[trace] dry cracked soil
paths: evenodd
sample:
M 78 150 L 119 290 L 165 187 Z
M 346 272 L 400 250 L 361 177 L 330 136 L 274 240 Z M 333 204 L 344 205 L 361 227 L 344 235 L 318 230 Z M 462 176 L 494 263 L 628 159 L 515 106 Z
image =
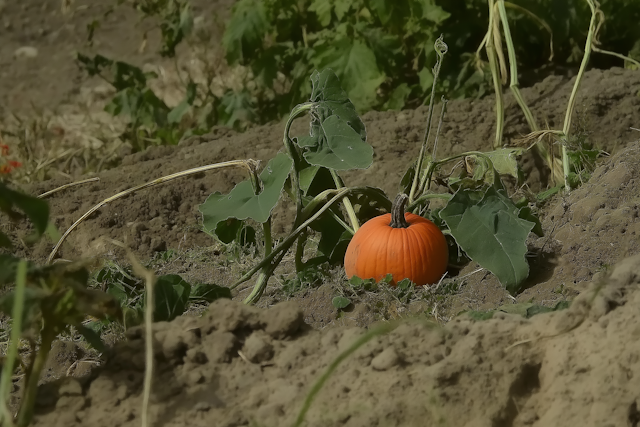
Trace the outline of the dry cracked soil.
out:
M 640 128 L 640 71 L 614 69 L 587 71 L 579 91 L 574 130 L 608 155 L 600 158 L 590 179 L 571 193 L 556 195 L 539 208 L 544 236 L 529 239 L 531 274 L 525 289 L 513 300 L 492 275 L 472 263 L 451 274 L 460 279 L 455 290 L 438 303 L 387 304 L 382 308 L 374 295 L 357 301 L 344 313 L 335 309 L 330 301 L 346 280 L 337 270 L 330 281 L 284 298 L 273 279 L 259 308 L 240 304 L 246 289 L 229 300 L 217 300 L 200 315 L 188 314 L 153 326 L 155 368 L 150 409 L 153 426 L 277 426 L 293 424 L 312 385 L 337 357 L 379 321 L 403 319 L 393 331 L 374 337 L 340 364 L 318 394 L 307 415 L 307 426 L 639 426 L 640 418 L 640 242 L 640 133 L 629 128 Z M 225 261 L 225 255 L 200 228 L 198 206 L 214 191 L 226 192 L 243 179 L 242 173 L 224 170 L 193 175 L 138 192 L 103 206 L 71 233 L 57 256 L 66 259 L 94 256 L 122 259 L 123 254 L 105 243 L 104 237 L 125 241 L 142 261 L 170 249 L 178 253 L 161 271 L 204 282 L 231 283 L 240 271 Z M 63 13 L 56 2 L 26 0 L 20 4 L 3 4 L 4 32 L 0 32 L 0 113 L 32 114 L 31 105 L 68 114 L 82 112 L 87 94 L 103 93 L 99 82 L 82 80 L 74 73 L 69 54 L 81 46 L 86 24 L 105 11 L 91 3 L 73 2 L 74 13 Z M 39 395 L 34 426 L 121 427 L 139 425 L 145 362 L 143 328 L 132 328 L 97 361 L 87 360 L 74 343 L 56 342 Z M 58 192 L 48 198 L 54 223 L 62 231 L 97 203 L 123 190 L 178 171 L 227 160 L 252 158 L 266 162 L 282 149 L 283 123 L 273 123 L 241 132 L 217 127 L 204 137 L 187 139 L 177 146 L 153 147 L 135 154 L 120 153 L 119 166 L 88 175 L 74 174 L 74 179 L 98 176 L 101 181 Z M 395 195 L 405 168 L 417 156 L 426 118 L 426 107 L 415 110 L 364 113 L 363 118 L 374 153 L 374 165 L 367 170 L 343 174 L 347 185 L 373 185 Z M 494 131 L 493 97 L 476 100 L 451 100 L 440 138 L 440 157 L 470 150 L 489 150 Z M 574 77 L 553 75 L 521 92 L 539 121 L 552 129 L 561 127 Z M 134 19 L 118 8 L 108 18 L 95 42 L 107 53 L 142 65 L 157 59 L 138 52 Z M 521 160 L 527 188 L 536 193 L 549 187 L 549 174 L 539 157 L 526 153 Z M 529 129 L 513 98 L 507 95 L 505 141 L 511 145 Z M 552 307 L 561 300 L 571 300 L 571 308 L 528 318 L 508 313 L 508 305 L 530 302 Z M 59 175 L 23 186 L 26 192 L 37 195 L 69 182 L 70 176 Z M 280 236 L 291 227 L 292 208 L 283 202 L 274 213 L 274 231 Z M 42 262 L 51 251 L 52 241 L 43 241 L 20 254 Z M 479 321 L 455 314 L 467 310 L 489 310 L 501 307 L 490 320 Z M 215 6 L 195 1 L 195 14 L 208 14 Z M 306 133 L 309 124 L 302 119 L 295 122 L 291 133 Z M 14 238 L 28 226 L 19 224 L 5 228 Z

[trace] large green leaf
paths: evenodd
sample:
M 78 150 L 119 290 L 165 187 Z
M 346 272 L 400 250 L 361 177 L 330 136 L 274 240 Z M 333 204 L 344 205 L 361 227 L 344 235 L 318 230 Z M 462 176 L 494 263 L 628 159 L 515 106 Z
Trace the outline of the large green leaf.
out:
M 312 131 L 316 127 L 325 119 L 331 115 L 336 115 L 346 122 L 361 136 L 362 140 L 366 140 L 366 132 L 365 127 L 347 93 L 342 87 L 339 79 L 335 72 L 331 69 L 326 69 L 321 72 L 315 71 L 311 74 L 312 90 L 310 101 L 314 103 L 314 109 L 316 113 L 311 124 Z
M 284 153 L 280 153 L 270 161 L 260 175 L 263 188 L 257 196 L 250 181 L 244 181 L 235 186 L 233 190 L 227 195 L 216 192 L 210 195 L 204 203 L 198 207 L 203 216 L 203 227 L 207 233 L 212 234 L 219 222 L 231 218 L 242 220 L 250 218 L 260 223 L 266 222 L 278 200 L 293 163 L 290 157 Z
M 320 136 L 319 140 L 323 142 L 316 147 L 311 148 L 302 155 L 310 164 L 324 166 L 336 170 L 363 169 L 371 165 L 373 157 L 373 151 L 372 147 L 361 139 L 359 134 L 344 121 L 336 115 L 332 115 L 323 121 L 320 127 Z M 309 139 L 304 139 L 301 144 L 308 143 Z
M 452 235 L 458 244 L 467 254 L 473 260 L 497 276 L 502 284 L 510 293 L 514 294 L 518 292 L 523 281 L 528 277 L 529 267 L 525 257 L 527 251 L 526 240 L 535 224 L 519 217 L 519 210 L 507 196 L 493 187 L 489 187 L 482 198 L 477 202 L 477 191 L 464 190 L 457 192 L 440 214 L 450 228 Z
M 155 294 L 154 321 L 169 321 L 184 313 L 189 299 L 191 289 L 191 285 L 185 281 L 178 275 L 165 275 L 158 278 L 154 288 Z
M 313 88 L 310 100 L 313 104 L 310 135 L 294 138 L 295 142 L 304 150 L 303 155 L 306 161 L 312 165 L 322 166 L 337 170 L 343 170 L 369 167 L 373 160 L 373 148 L 366 143 L 366 130 L 353 105 L 340 85 L 339 79 L 332 70 L 328 69 L 321 72 L 314 71 L 311 77 Z

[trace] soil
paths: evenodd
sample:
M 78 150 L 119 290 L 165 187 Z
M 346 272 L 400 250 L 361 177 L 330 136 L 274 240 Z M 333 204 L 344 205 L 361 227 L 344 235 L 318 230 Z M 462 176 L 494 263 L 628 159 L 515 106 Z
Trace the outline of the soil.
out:
M 567 195 L 558 195 L 538 207 L 545 237 L 529 239 L 531 273 L 526 289 L 513 299 L 491 274 L 472 263 L 451 273 L 456 286 L 447 290 L 418 290 L 419 298 L 403 303 L 393 293 L 358 297 L 346 311 L 335 310 L 330 300 L 344 288 L 345 277 L 338 267 L 320 284 L 286 296 L 277 277 L 291 272 L 291 261 L 286 259 L 257 308 L 226 300 L 214 302 L 202 316 L 183 316 L 170 323 L 154 324 L 155 370 L 150 409 L 156 426 L 194 426 L 291 425 L 312 385 L 335 358 L 378 321 L 428 314 L 431 321 L 404 320 L 393 332 L 375 337 L 343 362 L 320 391 L 307 416 L 307 425 L 462 425 L 466 426 L 639 425 L 640 397 L 633 379 L 640 375 L 637 309 L 640 304 L 640 134 L 629 127 L 640 128 L 640 71 L 615 69 L 587 71 L 580 87 L 573 132 L 610 155 L 600 159 L 589 181 Z M 72 232 L 56 256 L 65 259 L 100 257 L 122 260 L 122 254 L 103 238 L 124 241 L 140 259 L 147 260 L 170 249 L 176 252 L 169 262 L 158 264 L 157 274 L 178 273 L 188 280 L 230 284 L 254 258 L 246 255 L 234 260 L 200 228 L 198 206 L 214 191 L 227 192 L 245 177 L 240 171 L 227 169 L 180 178 L 105 204 Z M 0 32 L 0 114 L 35 114 L 30 105 L 59 112 L 58 116 L 100 115 L 106 93 L 101 82 L 82 79 L 71 59 L 73 50 L 85 49 L 86 25 L 104 13 L 109 6 L 77 1 L 67 11 L 57 2 L 34 0 L 6 4 L 0 0 L 5 32 Z M 127 426 L 140 424 L 144 362 L 143 330 L 135 327 L 98 362 L 71 341 L 56 342 L 40 392 L 35 426 Z M 63 232 L 93 206 L 119 192 L 178 171 L 228 160 L 253 158 L 265 163 L 282 148 L 283 122 L 250 128 L 242 133 L 219 127 L 202 137 L 188 139 L 173 147 L 153 147 L 139 153 L 118 152 L 118 166 L 88 175 L 76 172 L 23 186 L 30 194 L 41 194 L 73 180 L 97 176 L 101 181 L 60 191 L 48 197 L 53 223 Z M 366 113 L 362 117 L 375 153 L 373 167 L 343 174 L 347 186 L 371 185 L 395 195 L 405 169 L 418 154 L 427 114 L 425 109 Z M 437 154 L 442 157 L 470 150 L 490 150 L 495 128 L 494 98 L 449 101 Z M 139 34 L 153 25 L 140 22 L 124 4 L 106 17 L 91 49 L 141 65 L 168 66 L 154 55 L 154 32 L 149 33 L 148 51 L 140 52 Z M 536 118 L 551 129 L 561 128 L 574 77 L 550 76 L 521 92 Z M 566 299 L 573 300 L 568 310 L 524 318 L 499 311 L 489 320 L 478 322 L 458 313 L 468 310 L 487 310 L 527 301 L 549 306 Z M 519 194 L 542 191 L 550 186 L 548 169 L 537 155 L 527 152 L 520 161 L 527 181 Z M 530 129 L 513 98 L 507 94 L 505 142 L 512 146 Z M 290 229 L 293 208 L 284 201 L 274 212 L 274 230 L 279 237 Z M 39 262 L 46 260 L 54 243 L 46 240 L 19 253 Z M 229 2 L 194 2 L 196 16 L 227 12 Z M 170 82 L 178 79 L 169 73 L 156 89 L 166 99 L 180 100 Z M 28 224 L 2 225 L 15 241 L 28 229 Z M 308 122 L 299 118 L 292 127 L 292 135 L 308 132 Z M 178 63 L 188 63 L 187 52 L 180 52 Z M 53 120 L 51 126 L 64 126 L 65 120 Z M 247 289 L 233 296 L 241 301 Z
M 389 334 L 375 336 L 342 362 L 317 395 L 306 417 L 307 426 L 421 426 L 425 425 L 462 426 L 634 426 L 640 419 L 637 378 L 640 373 L 640 321 L 636 313 L 640 300 L 640 255 L 620 261 L 609 276 L 593 283 L 578 296 L 568 310 L 536 316 L 528 320 L 504 312 L 480 323 L 461 316 L 442 327 L 422 321 L 405 322 Z M 149 407 L 153 426 L 270 426 L 293 425 L 310 387 L 333 361 L 366 332 L 361 328 L 312 329 L 303 322 L 303 313 L 295 302 L 283 302 L 267 310 L 251 307 L 229 300 L 219 300 L 200 318 L 183 316 L 170 323 L 158 323 L 153 326 L 155 371 Z M 71 426 L 122 427 L 139 425 L 145 364 L 143 328 L 128 330 L 128 340 L 114 345 L 107 363 L 90 377 L 64 379 L 40 391 L 46 397 L 39 406 L 34 426 Z

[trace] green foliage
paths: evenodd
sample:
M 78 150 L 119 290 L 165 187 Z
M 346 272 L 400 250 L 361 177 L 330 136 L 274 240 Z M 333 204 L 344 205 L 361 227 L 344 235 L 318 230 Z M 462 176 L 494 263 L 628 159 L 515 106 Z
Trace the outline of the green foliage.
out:
M 174 57 L 176 48 L 181 41 L 190 34 L 193 27 L 193 19 L 191 14 L 189 2 L 186 0 L 133 0 L 132 6 L 142 12 L 145 17 L 154 17 L 158 19 L 162 42 L 160 52 L 161 56 L 166 57 Z M 125 0 L 118 0 L 122 4 Z
M 282 284 L 282 291 L 286 297 L 290 297 L 294 295 L 298 292 L 306 288 L 315 287 L 319 286 L 329 277 L 329 273 L 325 267 L 327 265 L 310 265 L 297 272 L 292 276 L 290 275 L 280 275 L 280 281 Z
M 351 304 L 351 302 L 348 298 L 341 296 L 337 296 L 332 299 L 332 304 L 336 309 L 341 310 L 347 307 Z
M 227 196 L 218 192 L 211 194 L 199 208 L 203 216 L 203 223 L 204 231 L 210 234 L 217 232 L 222 233 L 218 236 L 224 243 L 229 241 L 227 230 L 218 230 L 218 224 L 230 218 L 234 218 L 241 221 L 250 218 L 260 223 L 264 223 L 270 218 L 271 212 L 277 203 L 292 165 L 292 160 L 287 154 L 281 153 L 269 161 L 259 177 L 261 184 L 259 188 L 255 188 L 255 184 L 250 181 L 244 181 L 238 184 Z M 240 222 L 234 222 L 235 229 L 241 227 Z
M 232 298 L 229 288 L 211 284 L 190 284 L 178 275 L 164 275 L 158 277 L 155 284 L 154 321 L 169 321 L 182 314 L 187 310 L 190 304 L 195 302 L 208 303 L 220 298 Z M 107 262 L 105 266 L 94 274 L 91 281 L 93 286 L 104 290 L 116 300 L 124 315 L 116 319 L 110 319 L 123 322 L 125 327 L 135 326 L 143 321 L 145 303 L 144 298 L 145 292 L 144 281 L 132 275 L 130 268 L 125 268 L 113 262 Z M 91 327 L 100 329 L 97 324 Z M 104 326 L 110 322 L 101 322 Z
M 313 104 L 310 136 L 297 137 L 292 140 L 303 150 L 304 159 L 310 164 L 336 170 L 361 169 L 369 167 L 373 160 L 373 148 L 366 143 L 366 134 L 365 127 L 346 93 L 342 88 L 336 74 L 328 68 L 320 73 L 316 71 L 310 76 L 314 87 L 309 101 Z
M 388 0 L 366 1 L 362 0 L 332 1 L 306 0 L 301 3 L 293 0 L 272 0 L 266 1 L 242 0 L 236 3 L 224 36 L 223 43 L 229 64 L 249 65 L 263 91 L 272 93 L 273 101 L 267 108 L 275 108 L 283 114 L 311 93 L 305 77 L 314 69 L 332 68 L 347 89 L 348 95 L 358 109 L 364 111 L 385 105 L 389 108 L 402 108 L 410 95 L 421 98 L 429 86 L 424 80 L 421 87 L 418 75 L 430 72 L 424 67 L 425 60 L 433 51 L 433 42 L 441 31 L 441 25 L 451 16 L 432 0 L 411 0 L 398 3 Z M 274 81 L 277 72 L 283 72 L 287 79 L 284 92 L 275 89 Z
M 459 190 L 439 214 L 446 222 L 455 240 L 470 258 L 497 276 L 500 281 L 510 293 L 514 294 L 518 292 L 523 281 L 528 277 L 529 267 L 525 257 L 527 250 L 526 239 L 536 224 L 521 217 L 521 212 L 504 192 L 489 187 L 485 190 Z
M 174 108 L 168 107 L 149 87 L 149 81 L 158 77 L 154 72 L 143 72 L 140 68 L 128 63 L 111 60 L 99 54 L 91 57 L 78 53 L 77 60 L 80 67 L 90 76 L 99 76 L 111 84 L 117 92 L 104 109 L 114 116 L 124 116 L 128 118 L 127 128 L 121 138 L 132 143 L 134 150 L 139 151 L 150 145 L 176 145 L 183 137 L 208 131 L 216 119 L 210 114 L 211 105 L 206 105 L 209 100 L 199 100 L 197 96 L 197 86 L 190 79 L 185 86 L 185 98 Z M 215 106 L 217 100 L 211 99 L 211 103 Z
M 339 79 L 331 69 L 320 72 L 315 71 L 311 76 L 313 87 L 309 102 L 297 106 L 291 114 L 284 138 L 289 142 L 288 153 L 281 153 L 271 160 L 259 176 L 240 183 L 228 194 L 214 193 L 198 208 L 203 215 L 204 231 L 215 236 L 225 244 L 238 239 L 238 231 L 245 227 L 245 220 L 250 219 L 266 225 L 283 189 L 295 200 L 299 196 L 289 173 L 299 174 L 298 186 L 302 193 L 299 223 L 311 214 L 319 202 L 314 198 L 324 191 L 338 187 L 333 175 L 342 170 L 370 167 L 373 160 L 373 148 L 367 144 L 365 127 L 346 93 L 341 87 Z M 341 226 L 346 221 L 343 214 L 336 206 L 310 224 L 310 228 L 320 234 L 318 258 L 313 263 L 328 261 L 334 264 L 342 261 L 351 234 Z M 359 206 L 362 217 L 373 214 L 382 202 L 387 208 L 390 204 L 382 191 L 370 188 L 370 196 L 355 198 L 354 202 Z M 288 127 L 295 116 L 309 110 L 311 118 L 310 135 L 292 138 L 288 134 Z
M 313 69 L 332 68 L 341 80 L 349 96 L 359 110 L 415 108 L 430 96 L 433 77 L 429 64 L 435 59 L 433 43 L 440 34 L 452 42 L 450 59 L 443 69 L 438 88 L 453 97 L 482 96 L 491 88 L 491 77 L 482 52 L 476 57 L 476 50 L 487 31 L 488 19 L 487 1 L 481 0 L 350 0 L 336 1 L 314 0 L 240 0 L 235 4 L 222 41 L 229 64 L 241 64 L 251 68 L 259 91 L 269 94 L 270 101 L 259 106 L 253 99 L 252 105 L 261 111 L 258 116 L 271 116 L 271 110 L 283 115 L 311 93 L 306 78 Z M 590 10 L 585 0 L 573 0 L 562 2 L 546 0 L 513 0 L 507 9 L 516 56 L 522 69 L 537 69 L 543 66 L 575 67 L 581 62 L 585 38 L 584 31 L 590 21 Z M 640 15 L 640 3 L 623 0 L 612 0 L 602 4 L 606 20 L 599 38 L 606 49 L 624 53 L 635 52 L 640 41 L 640 32 L 635 24 Z M 620 60 L 604 55 L 595 55 L 594 62 L 597 67 L 620 66 Z M 553 36 L 553 57 L 551 61 L 550 36 L 541 23 L 547 24 Z M 285 83 L 275 81 L 278 71 L 286 77 Z M 522 83 L 528 84 L 526 73 Z

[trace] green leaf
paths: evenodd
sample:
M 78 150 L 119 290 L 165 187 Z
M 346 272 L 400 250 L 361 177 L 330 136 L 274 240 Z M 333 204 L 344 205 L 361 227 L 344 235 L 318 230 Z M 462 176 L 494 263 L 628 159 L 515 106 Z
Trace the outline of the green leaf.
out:
M 501 175 L 510 175 L 518 179 L 518 170 L 517 157 L 521 155 L 525 150 L 521 148 L 505 148 L 483 153 L 483 154 L 490 158 L 493 168 Z M 469 157 L 480 160 L 481 156 L 470 155 Z
M 219 222 L 215 228 L 214 232 L 216 236 L 222 243 L 229 244 L 235 240 L 243 225 L 243 221 L 241 221 L 235 218 L 229 218 Z
M 407 290 L 412 289 L 415 287 L 415 283 L 413 283 L 410 279 L 406 278 L 397 283 L 397 288 L 401 290 Z
M 439 24 L 450 17 L 452 15 L 443 9 L 435 4 L 435 0 L 418 0 L 422 8 L 422 17 L 427 20 L 437 24 Z
M 377 90 L 387 77 L 379 70 L 375 55 L 367 45 L 358 40 L 342 37 L 335 41 L 325 43 L 317 47 L 315 56 L 311 59 L 315 67 L 322 69 L 329 68 L 334 70 L 339 77 L 347 91 L 351 100 L 357 109 L 364 111 L 371 109 L 377 100 Z
M 314 196 L 325 190 L 335 188 L 335 184 L 330 172 L 327 168 L 316 165 L 310 165 L 300 171 L 299 182 L 300 187 L 305 196 Z
M 28 242 L 33 242 L 40 238 L 46 231 L 48 227 L 49 215 L 49 206 L 47 202 L 41 199 L 8 188 L 5 184 L 0 182 L 0 211 L 6 214 L 12 219 L 17 220 L 22 216 L 15 210 L 17 209 L 23 212 L 29 219 L 32 223 L 35 229 L 34 233 L 27 237 Z M 10 242 L 3 233 L 4 239 L 0 238 L 0 243 L 5 247 Z
M 311 134 L 314 134 L 313 130 L 314 126 L 319 126 L 323 120 L 332 115 L 336 115 L 349 124 L 361 137 L 363 141 L 366 140 L 366 132 L 364 124 L 358 114 L 353 104 L 349 99 L 347 92 L 342 87 L 339 78 L 332 69 L 326 69 L 321 72 L 315 71 L 311 75 L 310 79 L 312 83 L 312 92 L 309 100 L 314 103 L 314 108 L 315 112 L 314 119 L 311 124 L 312 130 Z
M 526 220 L 535 224 L 532 230 L 538 237 L 543 237 L 544 235 L 540 219 L 536 216 L 531 208 L 526 205 L 519 210 L 518 214 L 519 218 Z
M 250 226 L 246 225 L 239 230 L 237 235 L 236 240 L 241 246 L 249 246 L 257 244 L 256 236 L 257 234 L 254 228 Z
M 561 184 L 544 191 L 540 193 L 536 196 L 536 200 L 539 202 L 543 202 L 559 192 L 563 189 L 565 185 Z
M 252 122 L 255 121 L 255 113 L 253 107 L 251 94 L 246 90 L 237 91 L 227 90 L 221 99 L 217 109 L 219 123 L 232 128 L 237 128 L 244 123 Z
M 354 275 L 349 279 L 349 283 L 353 286 L 360 286 L 364 284 L 365 282 L 365 280 L 359 277 Z
M 309 5 L 308 10 L 316 14 L 320 23 L 323 27 L 327 27 L 331 22 L 332 2 L 327 0 L 312 0 L 311 4 Z
M 418 73 L 419 81 L 420 86 L 423 92 L 431 91 L 433 86 L 432 87 L 434 79 L 432 72 L 428 67 L 423 67 L 421 71 Z
M 369 4 L 372 10 L 377 16 L 380 20 L 383 25 L 387 25 L 390 20 L 391 20 L 393 12 L 393 7 L 396 2 L 394 2 L 387 0 L 370 0 Z
M 155 294 L 154 322 L 163 321 L 169 321 L 184 313 L 190 296 L 191 285 L 185 281 L 178 275 L 165 275 L 158 278 L 154 288 Z
M 80 324 L 75 326 L 76 330 L 79 332 L 92 347 L 101 353 L 105 351 L 105 346 L 100 336 L 100 334 L 93 330 L 88 327 L 82 326 L 84 325 Z
M 233 190 L 226 196 L 218 192 L 211 194 L 204 203 L 198 207 L 203 216 L 203 225 L 205 232 L 212 234 L 219 222 L 231 218 L 242 220 L 250 218 L 260 223 L 266 222 L 269 217 L 279 198 L 293 163 L 287 154 L 280 153 L 270 161 L 260 175 L 263 189 L 257 196 L 250 181 L 244 181 L 235 186 Z
M 226 53 L 227 61 L 232 65 L 239 62 L 243 63 L 245 59 L 250 57 L 253 53 L 262 47 L 264 37 L 270 29 L 270 24 L 267 18 L 267 14 L 265 2 L 260 0 L 240 0 L 234 4 L 231 17 L 227 25 L 223 36 L 222 43 Z
M 318 140 L 320 143 L 317 147 L 311 148 L 303 154 L 306 161 L 313 165 L 318 165 L 327 167 L 336 170 L 364 169 L 370 166 L 373 160 L 373 148 L 361 139 L 360 135 L 342 119 L 336 115 L 332 115 L 323 121 L 319 129 L 320 133 Z M 305 140 L 302 144 L 309 143 Z
M 387 110 L 400 110 L 404 107 L 406 100 L 412 91 L 406 83 L 402 83 L 394 89 L 389 98 L 387 102 L 385 103 L 383 108 Z
M 440 212 L 440 216 L 447 222 L 453 236 L 460 247 L 467 253 L 470 258 L 497 276 L 503 286 L 512 294 L 517 294 L 523 281 L 528 277 L 529 267 L 525 257 L 527 251 L 526 240 L 535 224 L 529 221 L 519 218 L 519 210 L 507 196 L 490 186 L 479 203 L 470 203 L 471 198 L 468 190 L 458 191 L 445 208 Z
M 351 7 L 352 3 L 348 1 L 346 1 L 336 0 L 334 6 L 334 12 L 339 21 L 342 21 L 344 17 Z
M 215 300 L 222 298 L 226 298 L 231 299 L 231 290 L 227 287 L 217 285 L 213 284 L 197 284 L 193 286 L 189 299 L 192 300 L 196 300 L 205 301 L 210 303 Z
M 345 308 L 351 304 L 350 300 L 348 298 L 341 296 L 337 296 L 332 299 L 332 304 L 336 309 L 340 310 Z

